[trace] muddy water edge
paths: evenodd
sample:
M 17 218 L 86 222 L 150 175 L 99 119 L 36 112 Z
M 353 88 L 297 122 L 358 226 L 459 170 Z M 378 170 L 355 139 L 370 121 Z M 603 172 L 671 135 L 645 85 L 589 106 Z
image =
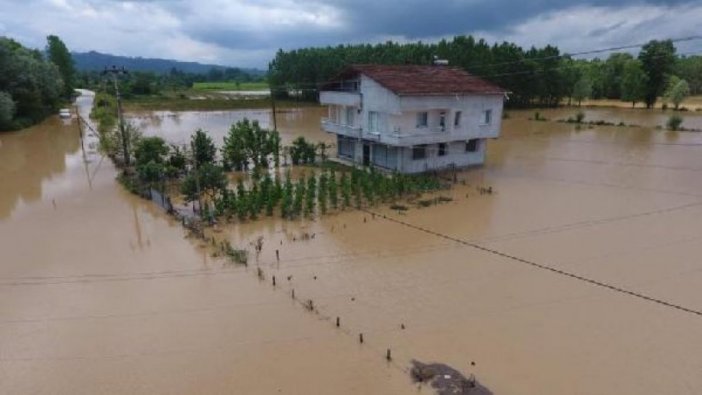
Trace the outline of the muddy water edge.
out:
M 658 121 L 628 110 L 591 109 L 592 119 L 629 118 L 643 128 L 579 128 L 564 123 L 527 121 L 532 112 L 511 112 L 501 139 L 489 142 L 487 166 L 461 173 L 450 203 L 398 213 L 381 206 L 373 212 L 341 212 L 313 221 L 264 220 L 209 229 L 207 235 L 246 248 L 263 236 L 264 250 L 246 267 L 232 266 L 211 257 L 206 243 L 186 238 L 183 229 L 148 203 L 130 196 L 114 181 L 115 171 L 107 159 L 102 162 L 86 138 L 86 164 L 75 124 L 64 126 L 57 119 L 20 133 L 0 136 L 0 172 L 5 186 L 0 193 L 0 393 L 434 393 L 430 386 L 415 387 L 408 374 L 413 361 L 445 363 L 468 377 L 473 374 L 494 393 L 549 394 L 576 393 L 588 394 L 695 393 L 702 391 L 702 318 L 470 247 L 454 240 L 470 241 L 500 252 L 697 310 L 702 309 L 699 235 L 702 228 L 702 134 L 657 132 Z M 134 114 L 147 134 L 158 134 L 178 144 L 198 127 L 210 130 L 218 143 L 232 122 L 246 116 L 268 124 L 268 112 Z M 304 109 L 278 119 L 284 142 L 301 133 L 313 141 L 329 138 L 319 131 L 320 109 Z M 575 110 L 542 111 L 549 118 L 566 117 Z M 479 186 L 492 186 L 497 193 L 487 196 L 476 191 Z M 79 107 L 87 113 L 91 98 L 82 96 Z M 300 305 L 312 299 L 314 312 Z M 386 360 L 386 349 L 392 349 L 392 362 Z

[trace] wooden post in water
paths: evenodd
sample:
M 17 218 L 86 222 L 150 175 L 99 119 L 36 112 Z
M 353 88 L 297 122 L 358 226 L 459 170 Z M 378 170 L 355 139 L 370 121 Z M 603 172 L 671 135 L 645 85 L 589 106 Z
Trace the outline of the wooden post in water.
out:
M 359 341 L 362 345 L 364 342 L 364 338 L 363 333 L 360 333 L 359 336 Z

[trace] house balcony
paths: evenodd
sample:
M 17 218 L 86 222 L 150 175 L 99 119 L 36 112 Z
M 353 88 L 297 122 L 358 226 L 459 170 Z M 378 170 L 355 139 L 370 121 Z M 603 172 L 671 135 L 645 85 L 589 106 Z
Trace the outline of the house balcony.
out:
M 428 128 L 430 129 L 406 131 L 398 130 L 390 132 L 367 133 L 363 132 L 363 138 L 367 138 L 385 144 L 396 146 L 409 146 L 425 144 L 435 144 L 448 142 L 452 141 L 467 140 L 478 137 L 478 133 L 461 130 L 446 130 L 439 128 Z
M 356 91 L 321 91 L 320 94 L 320 103 L 324 105 L 337 105 L 351 107 L 359 107 L 361 103 L 361 96 L 360 92 Z
M 324 118 L 321 123 L 322 129 L 326 132 L 349 137 L 357 138 L 361 137 L 361 128 L 355 126 L 343 125 L 326 118 Z

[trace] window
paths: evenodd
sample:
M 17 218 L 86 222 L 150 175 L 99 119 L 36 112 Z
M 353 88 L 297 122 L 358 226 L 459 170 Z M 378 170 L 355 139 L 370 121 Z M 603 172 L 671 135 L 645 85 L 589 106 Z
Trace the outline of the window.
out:
M 478 150 L 478 146 L 479 140 L 477 139 L 471 139 L 466 142 L 466 146 L 465 151 L 468 152 L 475 152 Z
M 426 145 L 418 145 L 412 147 L 412 159 L 414 160 L 418 160 L 425 159 L 426 157 Z
M 456 111 L 454 115 L 454 126 L 456 127 L 460 126 L 462 113 L 461 111 Z
M 378 132 L 378 112 L 372 111 L 371 110 L 368 114 L 369 118 L 368 124 L 368 128 L 370 132 Z
M 483 124 L 488 125 L 486 124 L 491 124 L 492 114 L 492 110 L 487 110 L 483 111 Z
M 338 136 L 338 140 L 337 144 L 338 148 L 338 156 L 350 159 L 354 158 L 355 148 L 355 140 L 341 136 Z
M 439 127 L 441 131 L 445 131 L 446 129 L 446 113 L 442 111 L 440 114 L 439 123 Z
M 373 145 L 372 156 L 372 161 L 374 165 L 389 169 L 396 169 L 397 165 L 397 148 L 384 145 L 380 144 Z
M 346 110 L 346 125 L 349 126 L 353 126 L 354 122 L 355 108 L 351 107 L 347 107 Z
M 428 113 L 426 112 L 421 112 L 417 113 L 417 128 L 421 128 L 429 126 L 428 125 Z
M 446 143 L 442 143 L 438 144 L 438 156 L 445 156 L 446 154 Z

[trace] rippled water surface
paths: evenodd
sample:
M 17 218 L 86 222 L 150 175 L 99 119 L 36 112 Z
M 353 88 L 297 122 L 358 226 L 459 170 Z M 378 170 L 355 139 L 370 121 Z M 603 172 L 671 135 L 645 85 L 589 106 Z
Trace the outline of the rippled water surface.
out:
M 230 266 L 212 257 L 203 244 L 186 238 L 182 229 L 153 206 L 124 192 L 114 180 L 116 170 L 94 150 L 95 138 L 88 133 L 82 145 L 75 121 L 66 125 L 56 118 L 24 131 L 0 135 L 0 393 L 93 393 L 188 394 L 433 393 L 429 387 L 416 388 L 407 374 L 413 360 L 444 363 L 477 379 L 496 394 L 633 394 L 650 393 L 695 394 L 702 392 L 702 316 L 693 312 L 702 310 L 702 134 L 656 131 L 667 117 L 658 111 L 587 108 L 586 119 L 639 124 L 643 127 L 577 127 L 565 123 L 527 121 L 534 111 L 511 111 L 500 139 L 489 142 L 487 165 L 458 174 L 461 182 L 450 191 L 453 202 L 399 214 L 381 206 L 376 213 L 340 212 L 316 221 L 284 222 L 273 220 L 223 226 L 207 234 L 243 247 L 263 235 L 264 251 L 247 268 Z M 183 142 L 200 126 L 220 141 L 232 122 L 247 117 L 270 126 L 270 112 L 254 111 L 131 114 L 147 135 L 161 135 L 173 142 Z M 298 135 L 331 141 L 318 127 L 323 109 L 305 108 L 278 114 L 279 129 L 286 142 Z M 576 109 L 541 110 L 548 119 L 568 118 Z M 317 312 L 309 312 L 290 297 L 294 288 L 298 302 L 312 299 Z M 702 127 L 701 114 L 685 114 L 688 127 Z M 87 94 L 78 99 L 81 112 L 87 114 L 92 98 Z M 477 186 L 492 186 L 494 195 L 479 195 Z M 386 349 L 392 349 L 393 362 L 385 361 Z M 256 265 L 264 271 L 264 280 L 257 279 Z M 302 233 L 316 235 L 302 242 Z

